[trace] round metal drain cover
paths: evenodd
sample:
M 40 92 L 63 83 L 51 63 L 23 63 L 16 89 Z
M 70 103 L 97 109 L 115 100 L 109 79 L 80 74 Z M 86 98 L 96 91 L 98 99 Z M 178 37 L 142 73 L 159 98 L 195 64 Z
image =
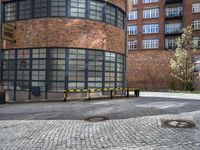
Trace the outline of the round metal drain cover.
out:
M 93 116 L 95 117 L 90 117 L 84 120 L 91 122 L 97 122 L 104 121 L 110 119 L 108 117 L 98 116 Z
M 162 120 L 162 127 L 175 128 L 194 128 L 196 126 L 194 122 L 189 120 Z

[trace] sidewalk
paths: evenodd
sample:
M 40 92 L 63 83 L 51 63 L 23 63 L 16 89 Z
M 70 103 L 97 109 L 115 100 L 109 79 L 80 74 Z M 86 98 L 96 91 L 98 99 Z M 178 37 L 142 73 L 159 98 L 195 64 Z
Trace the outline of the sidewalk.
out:
M 187 99 L 200 100 L 200 94 L 196 94 L 184 93 L 177 93 L 161 92 L 141 92 L 140 95 L 142 97 L 155 97 L 170 98 L 185 99 Z

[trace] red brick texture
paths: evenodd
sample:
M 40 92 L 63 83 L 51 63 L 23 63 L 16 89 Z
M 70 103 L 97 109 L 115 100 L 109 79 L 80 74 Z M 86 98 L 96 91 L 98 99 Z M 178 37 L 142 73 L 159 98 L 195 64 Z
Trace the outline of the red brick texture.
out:
M 17 43 L 13 43 L 7 42 L 5 49 L 6 48 L 20 48 L 43 47 L 67 47 L 86 48 L 106 50 L 120 53 L 125 55 L 125 31 L 120 28 L 111 25 L 96 21 L 83 19 L 56 18 L 45 18 L 41 19 L 35 19 L 22 21 L 18 21 L 14 23 L 17 28 L 15 35 Z
M 127 65 L 128 75 L 128 86 L 131 87 L 136 87 L 144 89 L 152 90 L 163 89 L 169 89 L 170 85 L 170 79 L 172 82 L 172 79 L 170 75 L 170 68 L 169 66 L 170 60 L 174 53 L 162 50 L 152 50 L 142 51 L 138 50 L 140 51 L 130 51 L 128 54 L 128 61 Z

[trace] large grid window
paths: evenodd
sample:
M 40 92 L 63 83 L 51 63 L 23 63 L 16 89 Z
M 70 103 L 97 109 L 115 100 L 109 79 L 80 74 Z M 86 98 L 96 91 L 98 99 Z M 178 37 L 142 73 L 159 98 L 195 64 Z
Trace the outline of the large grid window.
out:
M 124 28 L 124 15 L 122 11 L 118 10 L 117 11 L 117 26 L 122 27 L 120 28 Z
M 68 88 L 71 89 L 81 89 L 85 87 L 85 66 L 86 68 L 85 61 L 85 55 L 86 51 L 81 49 L 69 49 L 69 66 L 68 83 Z
M 152 9 L 147 9 L 143 10 L 143 17 L 144 19 L 153 18 L 158 18 L 159 16 L 159 8 L 150 8 Z
M 88 53 L 88 88 L 100 88 L 102 87 L 103 75 L 103 52 L 101 51 L 97 51 L 89 50 Z
M 159 25 L 157 24 L 145 24 L 147 25 L 143 25 L 143 30 L 142 28 L 143 34 L 155 33 L 158 33 L 159 31 Z
M 49 51 L 48 72 L 48 91 L 53 92 L 63 92 L 63 89 L 65 89 L 65 66 L 66 66 L 65 62 L 66 58 L 65 57 L 66 49 L 58 48 L 54 48 Z
M 200 20 L 193 20 L 192 23 L 192 27 L 195 31 L 196 30 L 200 29 Z
M 116 54 L 114 53 L 109 52 L 105 52 L 105 87 L 108 88 L 115 87 L 115 67 L 116 63 L 115 62 L 116 58 Z
M 19 19 L 26 19 L 30 18 L 31 12 L 30 0 L 22 0 L 20 1 L 19 2 Z
M 14 1 L 7 2 L 3 2 L 3 21 L 6 22 L 6 21 L 19 20 L 27 19 L 40 18 L 55 16 L 69 17 L 73 17 L 91 19 L 101 21 L 124 29 L 125 19 L 125 12 L 116 6 L 110 4 L 104 1 L 96 0 L 12 0 Z M 131 12 L 129 16 L 129 19 L 136 19 L 137 17 L 137 12 Z
M 131 11 L 128 16 L 128 19 L 131 20 L 136 20 L 137 18 L 137 11 Z
M 159 40 L 157 39 L 150 39 L 146 40 L 142 40 L 142 45 L 143 49 L 155 49 L 153 48 L 157 49 L 159 46 Z
M 200 11 L 200 3 L 193 3 L 192 6 L 192 13 L 199 13 Z
M 71 0 L 71 16 L 74 17 L 85 17 L 86 15 L 86 0 Z
M 128 50 L 133 50 L 137 49 L 137 40 L 129 40 L 128 43 Z
M 20 50 L 17 50 L 17 78 L 16 86 L 17 88 L 15 89 L 23 91 L 27 91 L 29 90 L 29 86 L 30 70 L 30 50 L 28 49 L 24 49 Z
M 51 16 L 65 16 L 66 14 L 66 0 L 51 0 Z
M 35 0 L 34 3 L 35 1 L 34 5 L 35 3 L 34 16 L 35 17 L 37 18 L 42 17 L 46 17 L 47 15 L 47 0 Z
M 33 49 L 32 52 L 32 86 L 35 87 L 40 87 L 41 92 L 42 91 L 45 91 L 46 75 L 46 49 Z
M 16 2 L 11 2 L 9 3 L 5 3 L 5 14 L 4 12 L 5 16 L 3 17 L 5 17 L 5 21 L 17 20 L 16 19 Z
M 4 53 L 3 68 L 3 77 L 2 79 L 5 91 L 6 90 L 13 90 L 14 88 L 15 71 L 16 64 L 15 59 L 15 50 L 7 50 L 2 53 Z
M 117 87 L 123 87 L 123 85 L 124 75 L 123 77 L 124 73 L 123 74 L 124 70 L 124 60 L 122 55 L 117 54 L 117 63 L 116 61 L 117 67 Z
M 115 53 L 96 50 L 75 49 L 59 48 L 36 48 L 34 49 L 28 49 L 6 50 L 3 51 L 4 57 L 3 62 L 2 82 L 4 86 L 4 89 L 9 90 L 27 91 L 31 92 L 31 88 L 39 88 L 41 92 L 49 93 L 53 92 L 57 92 L 62 93 L 65 88 L 72 89 L 99 88 L 107 88 L 122 87 L 124 82 L 124 56 L 120 54 Z
M 102 21 L 103 19 L 103 3 L 101 2 L 99 2 L 95 0 L 90 0 L 90 19 L 98 20 Z
M 106 22 L 110 24 L 115 25 L 116 23 L 116 8 L 110 5 L 106 5 Z

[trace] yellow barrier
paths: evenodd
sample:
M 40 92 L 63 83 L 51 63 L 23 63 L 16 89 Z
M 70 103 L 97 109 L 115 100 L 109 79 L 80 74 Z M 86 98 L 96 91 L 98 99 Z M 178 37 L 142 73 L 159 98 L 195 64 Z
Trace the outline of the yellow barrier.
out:
M 138 97 L 139 97 L 140 91 L 138 88 L 99 88 L 95 89 L 84 89 L 68 90 L 64 90 L 64 101 L 68 100 L 67 99 L 67 93 L 80 93 L 87 92 L 88 94 L 88 99 L 91 100 L 91 93 L 98 92 L 110 92 L 110 94 L 111 100 L 114 96 L 114 92 L 117 91 L 126 91 L 126 93 L 127 99 L 130 95 L 129 92 L 132 91 L 136 92 L 135 93 L 135 96 Z

